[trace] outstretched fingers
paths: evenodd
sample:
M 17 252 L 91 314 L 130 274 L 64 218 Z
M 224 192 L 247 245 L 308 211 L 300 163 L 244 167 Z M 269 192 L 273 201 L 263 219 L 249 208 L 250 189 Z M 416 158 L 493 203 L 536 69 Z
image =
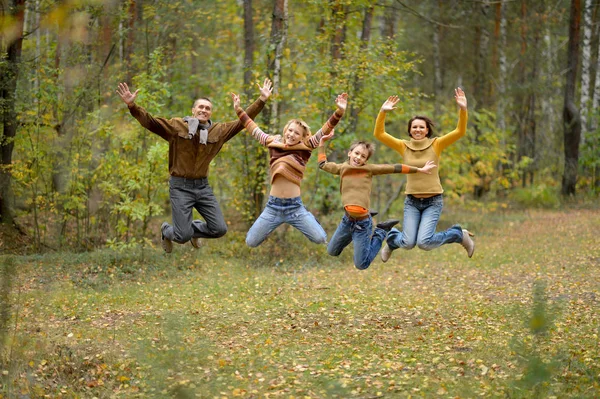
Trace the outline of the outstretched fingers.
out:
M 339 109 L 345 110 L 347 108 L 348 98 L 348 94 L 346 93 L 342 93 L 336 97 L 336 101 L 335 102 Z
M 230 93 L 233 103 L 234 109 L 240 106 L 240 96 L 233 92 Z
M 393 95 L 388 97 L 388 98 L 384 103 L 381 108 L 382 111 L 390 111 L 396 109 L 396 105 L 399 101 L 399 97 L 397 95 Z

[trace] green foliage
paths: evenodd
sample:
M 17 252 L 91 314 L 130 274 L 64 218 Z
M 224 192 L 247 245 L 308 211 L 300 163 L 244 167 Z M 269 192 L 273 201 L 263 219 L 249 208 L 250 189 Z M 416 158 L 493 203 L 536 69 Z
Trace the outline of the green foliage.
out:
M 520 398 L 530 397 L 543 398 L 550 396 L 549 387 L 554 374 L 558 371 L 559 364 L 556 356 L 548 356 L 547 347 L 551 342 L 549 335 L 553 328 L 553 320 L 556 316 L 556 311 L 549 303 L 547 291 L 547 284 L 537 279 L 533 287 L 533 300 L 531 313 L 526 321 L 526 325 L 531 335 L 523 338 L 514 340 L 512 346 L 517 358 L 516 362 L 523 368 L 523 376 L 515 382 L 513 396 Z
M 521 206 L 526 207 L 539 208 L 556 209 L 561 206 L 560 193 L 560 188 L 556 187 L 548 186 L 544 184 L 540 184 L 526 188 L 517 188 L 512 191 L 509 196 L 509 199 Z

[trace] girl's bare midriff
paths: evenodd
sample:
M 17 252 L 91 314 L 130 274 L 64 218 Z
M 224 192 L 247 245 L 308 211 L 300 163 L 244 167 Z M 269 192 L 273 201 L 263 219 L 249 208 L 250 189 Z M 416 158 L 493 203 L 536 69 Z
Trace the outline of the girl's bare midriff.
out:
M 275 197 L 282 198 L 293 198 L 301 196 L 301 192 L 300 187 L 296 184 L 290 181 L 281 175 L 277 175 L 274 179 L 271 186 L 270 195 Z

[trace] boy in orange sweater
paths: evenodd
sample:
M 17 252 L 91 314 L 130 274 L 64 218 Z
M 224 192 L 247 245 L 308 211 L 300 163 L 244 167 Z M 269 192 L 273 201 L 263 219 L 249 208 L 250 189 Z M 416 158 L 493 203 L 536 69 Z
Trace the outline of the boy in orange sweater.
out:
M 421 173 L 430 174 L 432 169 L 437 166 L 432 162 L 428 162 L 421 168 L 414 167 L 401 164 L 390 164 L 368 165 L 367 162 L 374 152 L 374 144 L 362 141 L 354 142 L 349 149 L 347 161 L 341 164 L 327 162 L 325 147 L 325 142 L 333 136 L 333 132 L 321 138 L 318 157 L 319 167 L 326 172 L 341 176 L 340 189 L 345 214 L 329 243 L 327 249 L 328 253 L 333 256 L 338 256 L 349 243 L 354 241 L 354 263 L 356 268 L 363 270 L 368 268 L 379 251 L 388 232 L 400 220 L 393 219 L 378 223 L 373 232 L 372 223 L 372 218 L 369 212 L 372 177 L 376 175 L 395 173 Z

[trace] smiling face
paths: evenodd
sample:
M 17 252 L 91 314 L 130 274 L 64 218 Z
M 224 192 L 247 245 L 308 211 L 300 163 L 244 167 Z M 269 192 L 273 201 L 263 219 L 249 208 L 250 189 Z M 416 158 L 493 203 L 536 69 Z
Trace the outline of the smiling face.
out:
M 368 160 L 370 155 L 368 150 L 365 145 L 360 144 L 352 148 L 348 153 L 348 161 L 351 166 L 359 167 L 365 165 Z
M 299 120 L 294 119 L 288 122 L 284 128 L 283 135 L 284 144 L 288 146 L 292 146 L 298 144 L 306 137 L 310 134 L 309 128 L 306 124 Z
M 429 130 L 426 121 L 422 119 L 414 119 L 411 124 L 410 130 L 410 134 L 413 139 L 417 140 L 421 140 L 427 137 Z
M 200 121 L 200 123 L 207 123 L 210 118 L 212 114 L 212 103 L 207 99 L 202 98 L 195 101 L 192 110 L 192 115 Z

